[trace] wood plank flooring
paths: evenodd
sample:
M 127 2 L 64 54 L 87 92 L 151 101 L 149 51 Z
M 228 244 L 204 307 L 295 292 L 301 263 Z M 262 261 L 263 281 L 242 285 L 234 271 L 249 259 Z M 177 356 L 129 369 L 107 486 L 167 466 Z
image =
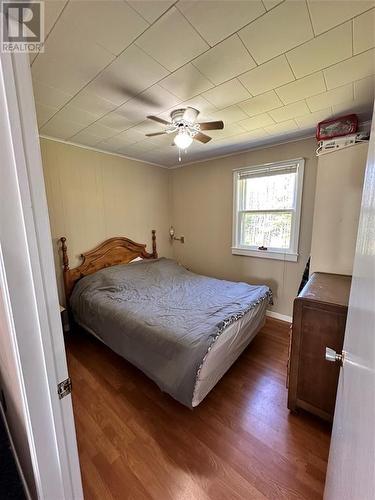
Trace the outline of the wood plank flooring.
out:
M 285 385 L 289 324 L 268 318 L 266 325 L 239 359 L 199 407 L 190 411 L 162 392 L 146 376 L 82 330 L 66 338 L 69 368 L 73 383 L 73 402 L 85 499 L 226 500 L 253 499 L 322 499 L 330 437 L 330 427 L 307 414 L 291 415 L 286 406 L 287 393 Z

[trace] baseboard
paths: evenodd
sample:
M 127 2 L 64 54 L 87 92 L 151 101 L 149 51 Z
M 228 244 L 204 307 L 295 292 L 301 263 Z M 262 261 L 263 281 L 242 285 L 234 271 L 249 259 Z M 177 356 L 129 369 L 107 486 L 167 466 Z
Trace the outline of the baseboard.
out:
M 285 322 L 292 323 L 292 317 L 275 312 L 276 311 L 267 310 L 266 312 L 266 316 L 280 320 Z
M 9 428 L 4 410 L 1 404 L 0 405 L 0 411 L 1 417 L 3 420 L 4 424 L 8 437 L 10 445 L 16 464 L 17 469 L 22 483 L 27 500 L 32 500 L 21 466 L 18 457 L 14 444 Z

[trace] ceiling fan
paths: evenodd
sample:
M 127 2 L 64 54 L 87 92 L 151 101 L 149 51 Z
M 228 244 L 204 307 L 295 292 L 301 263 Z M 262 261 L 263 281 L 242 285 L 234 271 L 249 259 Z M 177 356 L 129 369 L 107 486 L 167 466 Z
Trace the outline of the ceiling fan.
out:
M 223 121 L 200 122 L 202 123 L 195 122 L 200 112 L 196 109 L 188 106 L 187 108 L 179 109 L 172 111 L 170 115 L 171 121 L 169 122 L 156 116 L 147 116 L 147 118 L 166 126 L 165 130 L 166 131 L 146 134 L 147 137 L 151 137 L 166 134 L 176 133 L 173 143 L 180 149 L 186 150 L 190 146 L 194 139 L 202 143 L 207 143 L 213 138 L 201 132 L 204 130 L 216 130 L 223 129 L 224 125 Z

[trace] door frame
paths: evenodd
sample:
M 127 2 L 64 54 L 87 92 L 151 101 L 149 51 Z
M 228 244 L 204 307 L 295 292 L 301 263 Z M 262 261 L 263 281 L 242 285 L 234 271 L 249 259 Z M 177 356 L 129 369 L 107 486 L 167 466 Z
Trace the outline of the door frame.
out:
M 71 396 L 67 396 L 60 400 L 57 391 L 57 384 L 68 377 L 64 342 L 60 314 L 47 205 L 29 59 L 28 54 L 0 53 L 0 98 L 7 112 L 2 127 L 2 147 L 6 148 L 4 171 L 14 189 L 9 195 L 6 207 L 7 215 L 17 228 L 4 227 L 2 234 L 2 249 L 13 324 L 12 338 L 23 388 L 22 397 L 26 411 L 27 433 L 37 493 L 39 499 L 80 500 L 83 496 Z

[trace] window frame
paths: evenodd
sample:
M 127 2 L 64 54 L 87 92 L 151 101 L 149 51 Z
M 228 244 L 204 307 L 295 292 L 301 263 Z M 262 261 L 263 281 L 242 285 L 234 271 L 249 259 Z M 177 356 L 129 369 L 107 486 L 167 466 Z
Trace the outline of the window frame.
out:
M 297 262 L 299 254 L 299 239 L 301 215 L 305 158 L 294 159 L 233 169 L 233 216 L 232 239 L 232 254 L 246 256 L 282 260 L 286 261 Z M 244 172 L 263 168 L 268 169 L 291 166 L 296 164 L 296 174 L 297 176 L 294 195 L 294 207 L 291 209 L 250 210 L 239 210 L 239 204 L 240 200 L 239 191 L 239 186 L 240 174 Z M 273 248 L 262 250 L 255 246 L 243 245 L 239 245 L 240 237 L 240 213 L 272 213 L 283 212 L 292 213 L 292 217 L 290 245 L 289 249 Z

